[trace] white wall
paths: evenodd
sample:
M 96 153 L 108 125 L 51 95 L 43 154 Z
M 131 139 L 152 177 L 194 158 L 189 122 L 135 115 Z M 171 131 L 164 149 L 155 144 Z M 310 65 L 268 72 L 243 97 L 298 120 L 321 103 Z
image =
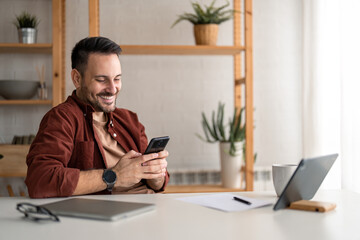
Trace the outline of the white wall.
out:
M 270 165 L 273 163 L 298 163 L 302 155 L 302 137 L 301 133 L 302 127 L 301 111 L 302 107 L 301 96 L 302 64 L 302 1 L 294 0 L 253 0 L 253 19 L 254 33 L 253 37 L 254 55 L 254 85 L 255 127 L 254 138 L 255 150 L 259 156 L 259 165 Z
M 171 140 L 168 149 L 171 155 L 168 160 L 170 169 L 219 169 L 218 150 L 216 145 L 204 143 L 195 137 L 195 133 L 202 133 L 200 122 L 202 110 L 208 114 L 216 108 L 219 100 L 226 103 L 228 113 L 232 112 L 233 104 L 233 61 L 231 56 L 127 56 L 123 55 L 121 59 L 123 71 L 123 89 L 117 102 L 118 106 L 131 109 L 138 113 L 147 130 L 148 137 L 171 135 Z M 258 154 L 257 165 L 270 165 L 275 162 L 298 162 L 302 155 L 301 148 L 301 47 L 302 15 L 301 2 L 294 0 L 253 0 L 254 50 L 254 88 L 255 150 Z M 170 29 L 178 14 L 191 10 L 190 1 L 160 0 L 155 1 L 137 0 L 101 0 L 100 5 L 100 23 L 101 35 L 109 37 L 120 44 L 174 44 L 193 45 L 192 25 L 184 22 Z M 11 140 L 13 134 L 25 134 L 30 131 L 35 133 L 39 121 L 44 112 L 44 107 L 8 107 L 0 106 L 0 139 L 2 143 Z M 70 79 L 70 57 L 71 49 L 77 41 L 88 35 L 88 0 L 73 0 L 66 3 L 66 91 L 69 95 L 74 88 Z M 218 45 L 232 45 L 232 21 L 220 25 Z M 0 77 L 11 76 L 12 72 L 20 72 L 29 66 L 21 60 L 15 59 L 14 64 L 0 70 Z M 16 31 L 1 28 L 3 24 L 0 24 L 0 42 L 17 42 Z M 38 4 L 35 12 L 49 11 L 45 1 L 20 1 L 19 6 Z M 13 13 L 1 11 L 1 22 L 12 18 Z M 13 1 L 1 1 L 1 9 L 14 4 Z M 49 32 L 40 30 L 39 42 L 48 41 L 43 35 Z M 4 65 L 9 56 L 0 56 L 0 66 Z M 42 58 L 38 61 L 50 64 L 50 59 Z M 44 19 L 40 25 L 47 23 L 48 16 L 40 16 Z M 18 108 L 31 116 L 25 118 L 22 112 L 18 113 Z M 31 76 L 37 77 L 34 71 Z M 219 5 L 225 1 L 218 1 Z M 10 36 L 4 36 L 9 32 Z

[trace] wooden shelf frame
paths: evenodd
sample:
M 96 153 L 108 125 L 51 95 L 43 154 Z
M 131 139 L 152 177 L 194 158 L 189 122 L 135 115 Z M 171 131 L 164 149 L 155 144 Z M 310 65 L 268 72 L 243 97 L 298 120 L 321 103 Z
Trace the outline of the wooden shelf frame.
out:
M 65 21 L 66 13 L 65 15 L 66 7 L 66 0 L 52 0 L 52 43 L 52 76 L 53 80 L 52 92 L 53 96 L 52 105 L 56 106 L 61 103 L 65 100 L 65 28 L 66 24 Z
M 254 180 L 253 176 L 254 171 L 253 167 L 254 163 L 254 152 L 253 145 L 254 137 L 253 139 L 254 124 L 253 113 L 254 109 L 253 100 L 253 38 L 252 9 L 252 0 L 245 0 L 245 42 L 246 49 L 245 54 L 245 97 L 245 114 L 246 130 L 245 128 L 246 139 L 245 150 L 246 148 L 245 161 L 245 172 L 246 190 L 252 191 L 254 187 L 253 188 Z
M 52 44 L 50 43 L 41 43 L 31 44 L 13 43 L 0 43 L 0 52 L 1 54 L 8 53 L 16 53 L 43 54 L 51 54 L 52 52 Z
M 14 53 L 23 54 L 48 54 L 52 55 L 52 92 L 53 100 L 0 100 L 0 105 L 49 105 L 56 106 L 65 100 L 65 60 L 64 58 L 65 54 L 65 0 L 52 0 L 52 43 L 37 43 L 33 44 L 11 43 L 0 43 L 0 54 Z
M 41 100 L 36 99 L 32 100 L 0 100 L 0 105 L 52 105 L 52 100 Z
M 121 45 L 124 55 L 233 55 L 234 59 L 234 106 L 239 109 L 243 106 L 241 102 L 242 87 L 245 87 L 245 103 L 246 141 L 245 168 L 245 176 L 246 186 L 244 190 L 249 191 L 253 191 L 253 169 L 254 161 L 253 138 L 253 113 L 254 109 L 253 104 L 253 59 L 252 36 L 253 32 L 252 25 L 252 0 L 244 0 L 244 10 L 241 9 L 241 0 L 233 0 L 233 7 L 235 11 L 240 12 L 246 11 L 242 18 L 239 13 L 234 15 L 234 46 L 179 46 L 147 45 Z M 89 0 L 89 36 L 99 36 L 99 0 Z M 244 19 L 245 35 L 245 44 L 241 47 L 241 20 Z M 245 52 L 245 63 L 242 63 L 241 56 L 241 52 Z M 245 66 L 245 77 L 241 76 L 242 66 Z M 195 187 L 196 191 L 201 190 Z M 188 189 L 187 191 L 193 192 Z
M 233 55 L 238 54 L 245 50 L 245 47 L 237 46 L 203 46 L 181 45 L 120 45 L 123 51 L 122 54 L 125 55 Z

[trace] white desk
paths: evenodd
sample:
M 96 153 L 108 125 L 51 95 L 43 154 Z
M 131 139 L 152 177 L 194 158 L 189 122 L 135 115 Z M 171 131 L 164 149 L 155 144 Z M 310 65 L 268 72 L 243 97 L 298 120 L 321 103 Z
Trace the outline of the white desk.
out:
M 127 239 L 154 239 L 158 240 L 180 239 L 184 240 L 191 239 L 220 239 L 224 240 L 233 239 L 274 239 L 278 240 L 287 239 L 360 239 L 360 194 L 347 191 L 324 191 L 317 194 L 313 200 L 333 202 L 337 204 L 337 208 L 331 212 L 321 213 L 292 210 L 285 210 L 273 211 L 271 206 L 241 212 L 227 213 L 176 200 L 176 198 L 195 194 L 173 194 L 139 195 L 91 196 L 86 197 L 112 200 L 155 203 L 157 210 L 115 222 L 108 222 L 64 217 L 60 217 L 61 222 L 37 223 L 22 219 L 22 214 L 16 211 L 15 207 L 18 202 L 27 201 L 37 204 L 41 204 L 60 200 L 56 199 L 0 198 L 0 240 L 17 239 L 35 240 L 46 239 Z M 267 199 L 275 203 L 276 198 L 274 193 L 241 192 L 236 194 L 251 197 Z

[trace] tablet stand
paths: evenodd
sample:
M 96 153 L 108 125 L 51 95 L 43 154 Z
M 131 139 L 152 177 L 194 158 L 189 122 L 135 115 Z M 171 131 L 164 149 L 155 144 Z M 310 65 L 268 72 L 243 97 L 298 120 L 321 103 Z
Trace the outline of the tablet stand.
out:
M 324 202 L 305 200 L 299 200 L 301 201 L 296 201 L 291 203 L 289 209 L 301 210 L 310 211 L 321 212 L 325 212 L 330 211 L 336 208 L 336 204 L 334 203 Z

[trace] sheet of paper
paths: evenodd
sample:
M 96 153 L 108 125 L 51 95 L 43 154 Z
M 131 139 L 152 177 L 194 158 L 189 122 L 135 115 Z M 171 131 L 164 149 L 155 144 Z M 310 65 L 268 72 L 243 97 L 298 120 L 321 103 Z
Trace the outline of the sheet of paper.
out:
M 271 202 L 259 199 L 251 198 L 233 194 L 227 193 L 218 193 L 216 194 L 203 195 L 178 198 L 176 199 L 179 200 L 191 203 L 196 204 L 215 209 L 227 212 L 243 211 L 269 205 L 273 203 Z M 251 206 L 244 203 L 234 200 L 234 197 L 238 197 L 251 203 Z

